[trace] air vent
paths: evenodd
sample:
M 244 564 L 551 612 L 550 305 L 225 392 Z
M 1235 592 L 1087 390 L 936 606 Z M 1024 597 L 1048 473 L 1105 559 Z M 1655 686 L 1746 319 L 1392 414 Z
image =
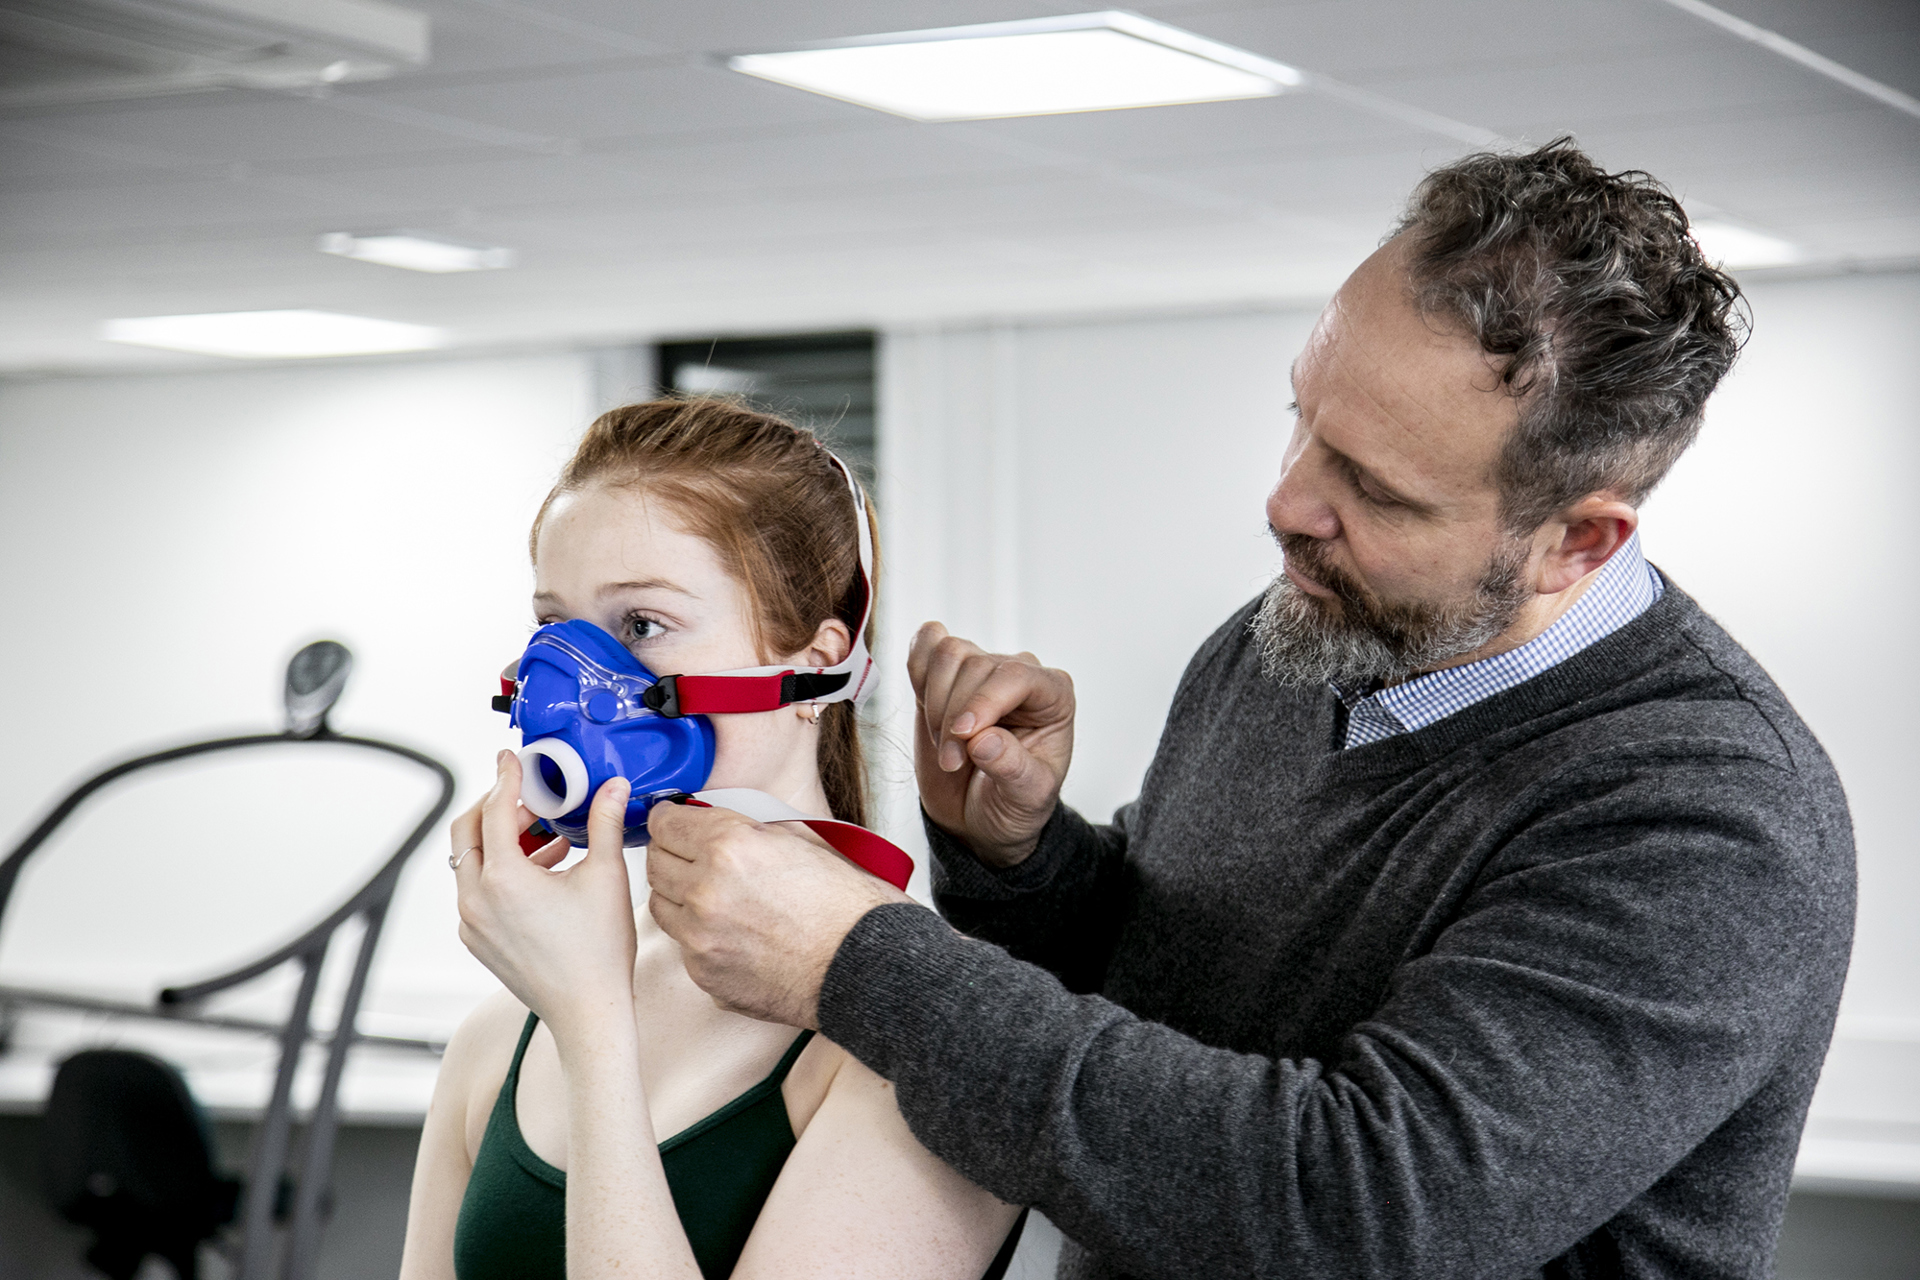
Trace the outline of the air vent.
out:
M 429 22 L 426 15 L 375 0 L 0 0 L 0 108 L 62 105 L 231 88 L 289 89 L 383 77 L 428 59 Z

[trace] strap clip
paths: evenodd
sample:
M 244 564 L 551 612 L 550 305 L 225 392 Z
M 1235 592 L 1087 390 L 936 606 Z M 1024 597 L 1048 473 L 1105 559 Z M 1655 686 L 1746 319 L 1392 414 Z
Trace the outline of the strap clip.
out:
M 789 673 L 781 679 L 780 705 L 784 707 L 796 703 L 810 702 L 836 692 L 845 687 L 852 678 L 851 673 L 846 671 L 828 671 L 809 673 Z
M 680 705 L 678 685 L 679 675 L 665 675 L 641 692 L 641 702 L 650 710 L 666 718 L 679 718 L 684 714 Z

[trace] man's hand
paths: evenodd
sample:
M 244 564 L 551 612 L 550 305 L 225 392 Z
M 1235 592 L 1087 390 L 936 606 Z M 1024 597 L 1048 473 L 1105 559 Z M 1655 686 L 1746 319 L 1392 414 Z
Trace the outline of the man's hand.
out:
M 916 701 L 915 763 L 921 801 L 933 821 L 962 840 L 980 860 L 1001 868 L 1018 864 L 1033 851 L 1040 832 L 1054 811 L 1071 756 L 1075 704 L 1071 676 L 1042 666 L 1031 654 L 995 655 L 948 633 L 938 622 L 928 622 L 916 633 L 907 662 Z
M 647 863 L 651 913 L 663 930 L 681 944 L 686 971 L 722 1008 L 793 1027 L 816 1027 L 819 990 L 836 951 L 852 927 L 874 906 L 913 900 L 835 853 L 799 835 L 723 810 L 659 803 L 650 812 Z

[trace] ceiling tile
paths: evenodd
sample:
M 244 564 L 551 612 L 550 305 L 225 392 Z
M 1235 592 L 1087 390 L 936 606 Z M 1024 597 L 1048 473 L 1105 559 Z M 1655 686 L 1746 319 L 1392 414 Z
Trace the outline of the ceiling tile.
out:
M 899 320 L 1276 301 L 1326 293 L 1376 244 L 1421 174 L 1464 150 L 1457 138 L 1314 91 L 1252 101 L 928 126 L 726 72 L 713 55 L 854 34 L 1059 13 L 1041 0 L 829 0 L 790 6 L 755 0 L 408 0 L 433 16 L 436 54 L 426 67 L 314 97 L 237 91 L 0 114 L 0 369 L 87 367 L 162 359 L 98 341 L 93 327 L 109 316 L 308 305 L 449 326 L 459 342 L 489 346 L 637 340 L 656 333 L 820 327 Z M 1827 264 L 1920 260 L 1920 123 L 1656 0 L 1164 0 L 1144 13 L 1471 126 L 1536 140 L 1570 129 L 1610 167 L 1647 167 L 1690 200 L 1789 237 Z M 1731 11 L 1912 92 L 1920 87 L 1919 7 L 1906 0 L 1715 0 Z M 523 265 L 508 271 L 429 277 L 316 253 L 319 231 L 416 227 L 517 248 Z

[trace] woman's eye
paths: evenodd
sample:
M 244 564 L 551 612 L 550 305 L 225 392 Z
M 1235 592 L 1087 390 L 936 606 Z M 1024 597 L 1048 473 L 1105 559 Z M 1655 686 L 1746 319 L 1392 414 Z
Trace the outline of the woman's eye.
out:
M 625 638 L 631 642 L 645 641 L 664 633 L 665 627 L 655 620 L 638 616 L 628 618 L 626 626 L 627 634 Z

